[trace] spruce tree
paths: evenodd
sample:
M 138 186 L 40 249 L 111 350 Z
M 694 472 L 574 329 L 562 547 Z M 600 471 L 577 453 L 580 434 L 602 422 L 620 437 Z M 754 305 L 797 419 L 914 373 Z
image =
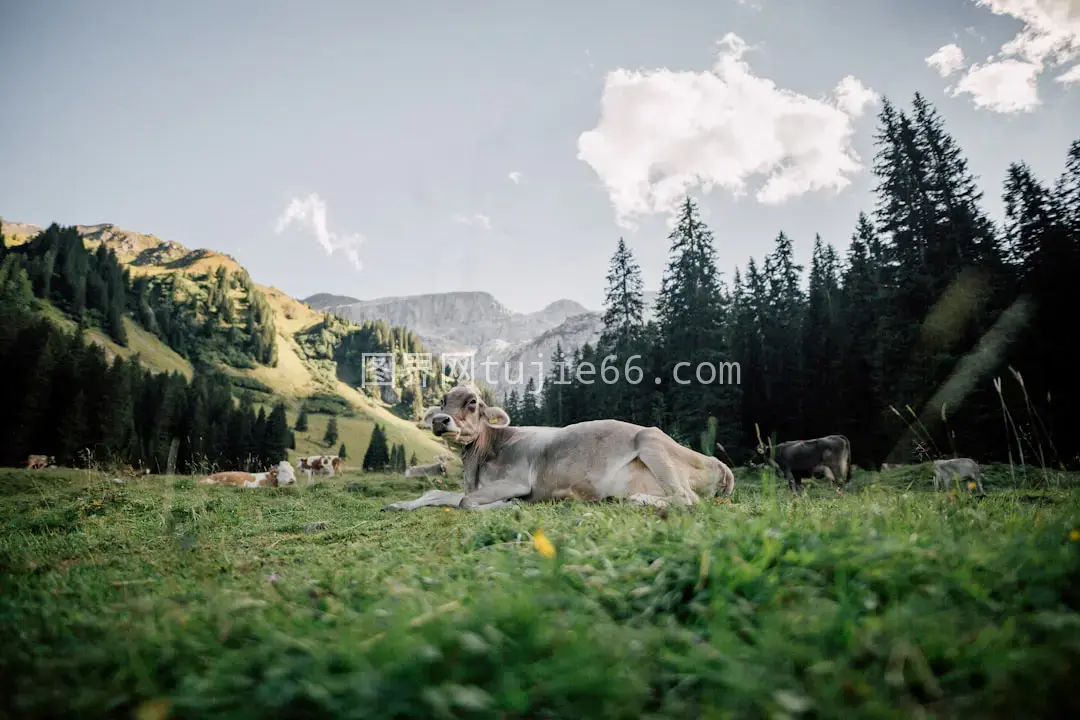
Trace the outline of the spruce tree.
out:
M 631 357 L 643 354 L 644 309 L 643 284 L 640 269 L 624 240 L 620 238 L 607 275 L 602 332 L 598 344 L 598 356 L 603 367 L 604 358 L 612 358 L 608 363 L 609 368 L 613 363 L 618 372 L 607 371 L 608 378 L 619 378 L 611 385 L 601 378 L 597 390 L 597 415 L 630 421 L 639 415 L 644 405 L 648 388 L 638 379 L 636 370 L 626 371 Z M 641 357 L 632 364 L 644 370 Z
M 346 445 L 342 443 L 339 448 L 337 456 L 342 459 L 347 459 Z
M 838 378 L 840 366 L 840 346 L 839 287 L 837 262 L 833 248 L 823 243 L 820 236 L 816 236 L 812 255 L 806 311 L 802 325 L 802 342 L 801 353 L 803 362 L 801 388 L 804 400 L 798 437 L 808 437 L 820 430 L 837 422 L 837 397 L 834 389 Z M 845 432 L 846 428 L 835 428 L 827 432 Z
M 330 447 L 338 441 L 339 435 L 337 420 L 336 416 L 331 416 L 328 422 L 323 438 L 323 443 L 326 447 Z
M 306 408 L 302 407 L 295 421 L 294 429 L 299 432 L 303 432 L 308 430 L 308 416 Z
M 520 397 L 516 388 L 511 390 L 503 406 L 504 411 L 508 414 L 513 424 L 522 424 L 521 418 L 522 406 Z
M 570 369 L 566 367 L 566 356 L 562 348 L 561 342 L 558 342 L 551 358 L 551 366 L 541 392 L 542 399 L 541 410 L 542 421 L 546 426 L 561 427 L 565 425 L 564 416 L 564 393 L 569 385 L 569 375 Z
M 537 399 L 536 385 L 534 380 L 531 376 L 526 384 L 526 387 L 523 395 L 521 411 L 522 419 L 520 424 L 528 426 L 538 425 L 542 420 Z
M 270 414 L 267 418 L 263 435 L 263 445 L 262 454 L 265 461 L 268 465 L 276 464 L 287 457 L 287 451 L 290 441 L 290 432 L 288 426 L 285 406 L 283 402 L 279 402 L 274 405 Z
M 739 387 L 735 385 L 720 385 L 705 367 L 700 383 L 695 376 L 698 369 L 707 366 L 719 371 L 720 363 L 733 362 L 724 332 L 727 304 L 716 265 L 712 233 L 701 219 L 695 202 L 687 196 L 669 238 L 671 243 L 670 258 L 664 274 L 656 308 L 662 352 L 661 383 L 656 387 L 664 392 L 670 413 L 669 434 L 681 441 L 697 436 L 705 426 L 707 417 L 711 414 L 721 419 L 718 434 L 721 443 L 730 443 L 738 434 Z M 674 367 L 681 362 L 689 363 L 689 371 L 686 366 Z
M 368 446 L 362 461 L 362 468 L 366 471 L 381 472 L 386 469 L 390 461 L 390 451 L 382 424 L 375 423 Z

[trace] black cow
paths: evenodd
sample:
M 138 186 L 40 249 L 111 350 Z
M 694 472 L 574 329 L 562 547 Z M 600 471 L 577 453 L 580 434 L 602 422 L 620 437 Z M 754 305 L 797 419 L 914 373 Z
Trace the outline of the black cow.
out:
M 850 481 L 851 465 L 850 441 L 844 435 L 830 435 L 825 437 L 808 440 L 790 441 L 778 444 L 773 449 L 772 458 L 767 458 L 769 462 L 779 474 L 785 477 L 792 492 L 797 494 L 803 491 L 802 479 L 817 474 L 823 474 L 835 483 L 839 481 L 838 494 L 842 494 L 842 488 Z M 765 455 L 767 451 L 764 447 L 758 447 L 759 453 Z

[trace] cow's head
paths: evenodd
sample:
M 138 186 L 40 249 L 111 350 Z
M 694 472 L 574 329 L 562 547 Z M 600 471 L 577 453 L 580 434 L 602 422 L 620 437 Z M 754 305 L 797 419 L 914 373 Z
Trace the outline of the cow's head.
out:
M 292 464 L 286 460 L 282 460 L 275 469 L 276 473 L 276 482 L 277 486 L 281 486 L 292 485 L 296 483 L 296 478 Z
M 486 432 L 488 426 L 504 427 L 510 425 L 510 416 L 501 408 L 487 406 L 481 398 L 479 390 L 471 384 L 463 384 L 454 387 L 443 396 L 439 406 L 429 408 L 425 414 L 424 421 L 425 425 L 430 424 L 432 431 L 437 437 L 446 436 L 448 440 L 463 446 L 471 445 Z

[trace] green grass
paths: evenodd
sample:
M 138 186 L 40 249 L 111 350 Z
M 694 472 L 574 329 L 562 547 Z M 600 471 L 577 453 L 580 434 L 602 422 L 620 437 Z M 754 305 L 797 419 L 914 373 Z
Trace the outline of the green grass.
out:
M 1054 487 L 1013 491 L 1005 486 L 1008 469 L 989 473 L 986 498 L 930 492 L 931 472 L 925 467 L 888 475 L 857 473 L 856 488 L 841 498 L 819 487 L 797 502 L 773 482 L 742 472 L 732 502 L 664 512 L 611 503 L 546 505 L 480 513 L 427 509 L 411 513 L 380 513 L 379 507 L 429 488 L 429 480 L 350 475 L 311 487 L 258 491 L 196 486 L 191 478 L 149 476 L 119 487 L 82 471 L 0 471 L 0 694 L 9 717 L 126 717 L 147 700 L 167 701 L 175 718 L 343 717 L 390 718 L 1052 717 L 1054 709 L 1080 711 L 1074 676 L 1080 661 L 1080 544 L 1069 537 L 1080 525 L 1080 493 L 1073 477 Z M 558 549 L 555 559 L 542 556 L 528 540 L 539 527 Z
M 289 453 L 290 460 L 305 456 L 337 453 L 341 444 L 345 444 L 348 457 L 345 464 L 359 468 L 370 441 L 376 420 L 363 411 L 358 411 L 354 417 L 337 416 L 339 437 L 332 447 L 327 447 L 322 441 L 331 416 L 322 414 L 308 414 L 308 431 L 296 431 L 296 450 Z M 429 433 L 412 426 L 390 423 L 384 418 L 378 418 L 380 423 L 385 423 L 389 444 L 405 444 L 407 460 L 415 452 L 419 464 L 434 462 L 438 455 L 451 452 L 446 446 Z M 295 424 L 297 413 L 289 410 L 287 417 L 291 428 Z M 268 414 L 272 407 L 264 406 Z

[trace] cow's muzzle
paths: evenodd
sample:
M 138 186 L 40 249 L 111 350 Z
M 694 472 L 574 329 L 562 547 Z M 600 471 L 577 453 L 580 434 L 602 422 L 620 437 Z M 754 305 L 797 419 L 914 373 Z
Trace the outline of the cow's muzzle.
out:
M 459 430 L 451 415 L 442 413 L 444 414 L 438 414 L 432 417 L 431 422 L 432 431 L 434 435 L 439 436 L 449 433 L 458 433 Z

